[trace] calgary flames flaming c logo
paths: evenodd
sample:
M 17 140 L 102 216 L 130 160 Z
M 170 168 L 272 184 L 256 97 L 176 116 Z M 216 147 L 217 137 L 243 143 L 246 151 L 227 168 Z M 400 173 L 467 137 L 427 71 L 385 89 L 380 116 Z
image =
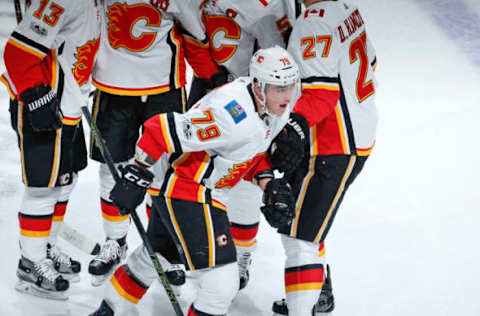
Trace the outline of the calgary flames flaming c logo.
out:
M 73 73 L 74 77 L 80 86 L 88 82 L 91 73 L 92 73 L 95 55 L 99 47 L 99 39 L 89 41 L 84 45 L 77 48 L 77 53 L 74 55 L 77 61 L 74 64 L 75 68 L 73 69 Z
M 153 27 L 159 27 L 161 23 L 161 15 L 157 9 L 147 4 L 139 4 L 131 5 L 119 3 L 116 3 L 109 7 L 107 12 L 108 22 L 108 37 L 111 47 L 115 49 L 123 47 L 131 51 L 138 52 L 147 49 L 154 41 L 156 37 L 156 32 L 146 32 L 136 35 L 133 32 L 135 24 L 141 20 L 146 20 L 146 26 Z

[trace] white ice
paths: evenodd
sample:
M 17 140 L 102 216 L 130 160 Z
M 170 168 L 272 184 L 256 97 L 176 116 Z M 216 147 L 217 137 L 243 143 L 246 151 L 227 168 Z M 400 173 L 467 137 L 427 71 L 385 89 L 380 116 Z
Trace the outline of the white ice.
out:
M 406 315 L 433 316 L 454 315 L 471 316 L 480 315 L 480 274 L 479 269 L 480 253 L 475 243 L 480 240 L 480 191 L 479 187 L 480 137 L 480 70 L 465 53 L 472 43 L 478 45 L 480 34 L 474 34 L 462 43 L 449 36 L 431 17 L 432 12 L 420 9 L 418 3 L 446 1 L 438 0 L 357 0 L 367 23 L 368 35 L 376 45 L 378 57 L 377 75 L 379 84 L 376 95 L 381 117 L 376 146 L 362 173 L 348 192 L 327 240 L 327 258 L 332 268 L 336 308 L 332 316 L 401 316 Z M 9 126 L 8 97 L 3 85 L 0 89 L 0 198 L 0 315 L 45 316 L 86 315 L 97 307 L 101 300 L 103 288 L 91 288 L 86 268 L 90 258 L 65 244 L 61 244 L 83 262 L 82 283 L 72 285 L 68 302 L 56 302 L 19 294 L 13 288 L 16 278 L 15 273 L 19 255 L 17 214 L 23 190 L 15 135 Z M 277 234 L 262 221 L 249 286 L 237 296 L 230 309 L 229 315 L 270 315 L 272 301 L 283 297 L 283 266 L 284 254 Z M 72 196 L 65 222 L 99 240 L 103 239 L 98 198 L 97 164 L 90 161 L 89 167 L 81 173 L 79 183 Z M 156 282 L 131 315 L 174 315 L 161 287 Z M 12 0 L 0 0 L 0 44 L 2 53 L 6 38 L 15 25 Z M 185 311 L 196 293 L 190 281 L 180 301 Z M 133 224 L 127 239 L 132 248 L 140 242 Z M 480 3 L 476 0 L 463 0 L 479 17 Z M 448 10 L 455 13 L 457 0 L 451 1 Z M 465 31 L 472 29 L 473 25 L 464 25 Z M 462 20 L 460 11 L 455 18 Z M 139 211 L 145 221 L 144 211 Z M 3 60 L 0 69 L 4 70 Z

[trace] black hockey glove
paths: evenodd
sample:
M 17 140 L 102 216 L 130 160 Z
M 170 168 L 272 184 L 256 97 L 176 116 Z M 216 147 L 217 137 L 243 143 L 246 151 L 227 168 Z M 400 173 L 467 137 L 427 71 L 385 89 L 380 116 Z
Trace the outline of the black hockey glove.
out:
M 299 165 L 305 153 L 305 147 L 309 140 L 309 129 L 307 121 L 301 114 L 291 113 L 289 120 L 285 127 L 276 137 L 273 141 L 269 152 L 273 168 L 285 173 L 287 176 L 293 172 Z
M 149 171 L 133 164 L 127 164 L 121 171 L 122 175 L 121 180 L 117 182 L 110 193 L 110 198 L 115 206 L 118 208 L 121 215 L 126 215 L 135 210 L 138 205 L 142 203 L 147 189 L 149 188 L 153 180 L 154 175 Z
M 289 225 L 294 217 L 295 213 L 295 202 L 289 185 L 286 179 L 283 178 L 279 179 L 273 179 L 267 183 L 263 197 L 263 202 L 265 205 L 261 207 L 261 210 L 269 224 L 275 228 L 279 228 L 280 226 Z
M 26 111 L 26 115 L 34 131 L 54 131 L 62 126 L 62 115 L 59 109 L 60 101 L 55 93 L 50 86 L 40 84 L 21 93 L 20 97 L 25 105 Z
M 214 89 L 228 82 L 229 80 L 229 73 L 227 69 L 225 67 L 221 66 L 219 71 L 212 75 L 210 79 L 210 89 Z

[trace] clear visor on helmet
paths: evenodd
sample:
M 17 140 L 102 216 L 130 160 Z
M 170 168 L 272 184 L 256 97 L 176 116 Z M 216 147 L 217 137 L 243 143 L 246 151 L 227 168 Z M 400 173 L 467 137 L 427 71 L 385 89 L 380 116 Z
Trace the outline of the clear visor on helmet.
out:
M 263 100 L 260 102 L 264 110 L 267 115 L 279 115 L 285 110 L 289 108 L 293 108 L 293 106 L 300 95 L 300 85 L 298 79 L 297 82 L 285 85 L 278 85 L 266 83 L 267 84 L 260 85 L 260 91 Z

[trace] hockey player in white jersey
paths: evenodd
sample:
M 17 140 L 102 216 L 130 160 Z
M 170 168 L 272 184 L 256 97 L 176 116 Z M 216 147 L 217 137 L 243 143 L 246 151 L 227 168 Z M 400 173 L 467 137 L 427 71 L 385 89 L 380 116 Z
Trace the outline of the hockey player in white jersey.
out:
M 250 0 L 246 1 L 224 0 L 209 1 L 205 5 L 203 19 L 209 41 L 209 46 L 190 40 L 186 40 L 186 54 L 195 73 L 189 94 L 188 106 L 191 106 L 209 90 L 241 76 L 246 76 L 251 57 L 257 48 L 268 48 L 277 45 L 285 48 L 285 36 L 291 25 L 284 0 Z M 230 193 L 230 200 L 227 204 L 231 223 L 231 231 L 237 249 L 238 261 L 240 269 L 240 287 L 244 288 L 248 281 L 252 254 L 256 248 L 257 244 L 256 236 L 259 228 L 261 197 L 261 190 L 247 181 L 241 181 Z
M 292 223 L 279 229 L 287 256 L 285 264 L 285 279 L 286 301 L 275 301 L 273 308 L 274 312 L 285 315 L 305 316 L 333 310 L 333 301 L 318 300 L 325 278 L 325 266 L 324 257 L 317 249 L 322 246 L 346 192 L 362 169 L 374 146 L 377 121 L 377 111 L 375 103 L 376 81 L 374 71 L 376 63 L 375 51 L 367 35 L 364 21 L 357 6 L 348 1 L 304 0 L 306 9 L 297 20 L 290 37 L 288 49 L 299 65 L 302 84 L 302 94 L 295 106 L 292 115 L 292 122 L 307 122 L 309 129 L 305 128 L 302 132 L 310 135 L 310 141 L 306 144 L 300 141 L 301 137 L 297 130 L 288 127 L 275 141 L 276 150 L 272 155 L 272 166 L 285 172 L 296 198 L 296 214 Z M 304 153 L 301 161 L 296 153 Z
M 22 179 L 25 186 L 24 194 L 18 215 L 20 230 L 20 258 L 17 273 L 19 280 L 15 288 L 23 292 L 53 299 L 66 299 L 70 280 L 78 279 L 81 264 L 61 251 L 56 244 L 56 236 L 63 218 L 70 193 L 75 185 L 78 171 L 86 167 L 87 161 L 86 147 L 81 124 L 81 106 L 65 81 L 64 71 L 71 71 L 81 89 L 86 103 L 90 88 L 92 68 L 99 41 L 100 29 L 99 13 L 96 1 L 44 0 L 32 0 L 23 20 L 15 29 L 9 38 L 5 48 L 4 58 L 7 71 L 0 79 L 6 84 L 11 96 L 10 109 L 12 126 L 16 132 L 21 156 L 22 170 Z M 61 54 L 71 68 L 62 70 L 57 59 Z
M 201 20 L 201 0 L 105 0 L 103 4 L 102 37 L 93 75 L 93 83 L 97 89 L 93 111 L 93 117 L 117 166 L 122 166 L 133 157 L 142 124 L 151 117 L 160 113 L 171 112 L 184 112 L 186 101 L 185 87 L 186 82 L 185 77 L 186 68 L 183 49 L 183 37 L 179 29 L 183 28 L 191 37 L 200 41 L 205 39 L 205 33 Z M 129 217 L 120 214 L 109 198 L 109 194 L 114 184 L 114 180 L 103 160 L 100 150 L 93 145 L 95 138 L 91 137 L 91 158 L 101 162 L 99 174 L 101 190 L 100 195 L 100 203 L 106 240 L 99 253 L 89 264 L 89 272 L 92 276 L 92 284 L 96 286 L 101 285 L 125 256 L 127 247 L 126 238 L 130 222 Z M 184 272 L 177 269 L 167 273 L 172 283 L 179 285 L 184 282 Z M 158 193 L 155 187 L 150 192 Z
M 284 126 L 288 119 L 298 86 L 298 69 L 291 57 L 283 48 L 275 47 L 259 51 L 253 56 L 250 68 L 251 77 L 242 77 L 210 93 L 185 114 L 171 113 L 158 115 L 145 122 L 145 130 L 138 144 L 134 164 L 126 165 L 121 182 L 117 183 L 111 193 L 112 199 L 124 213 L 134 209 L 141 203 L 146 188 L 152 181 L 153 175 L 146 168 L 151 167 L 163 154 L 168 153 L 170 165 L 164 177 L 160 195 L 154 198 L 154 208 L 147 232 L 153 247 L 160 255 L 161 261 L 167 265 L 172 252 L 179 252 L 187 267 L 200 282 L 197 297 L 190 307 L 188 315 L 225 315 L 231 302 L 239 288 L 235 249 L 229 227 L 225 204 L 228 191 L 242 179 L 254 182 L 265 190 L 263 211 L 268 221 L 275 227 L 288 224 L 293 215 L 293 199 L 289 188 L 284 179 L 273 179 L 273 174 L 266 151 L 272 140 Z M 140 245 L 127 260 L 127 264 L 117 269 L 107 287 L 105 298 L 100 307 L 93 315 L 118 315 L 132 303 L 138 303 L 156 276 L 144 247 Z

